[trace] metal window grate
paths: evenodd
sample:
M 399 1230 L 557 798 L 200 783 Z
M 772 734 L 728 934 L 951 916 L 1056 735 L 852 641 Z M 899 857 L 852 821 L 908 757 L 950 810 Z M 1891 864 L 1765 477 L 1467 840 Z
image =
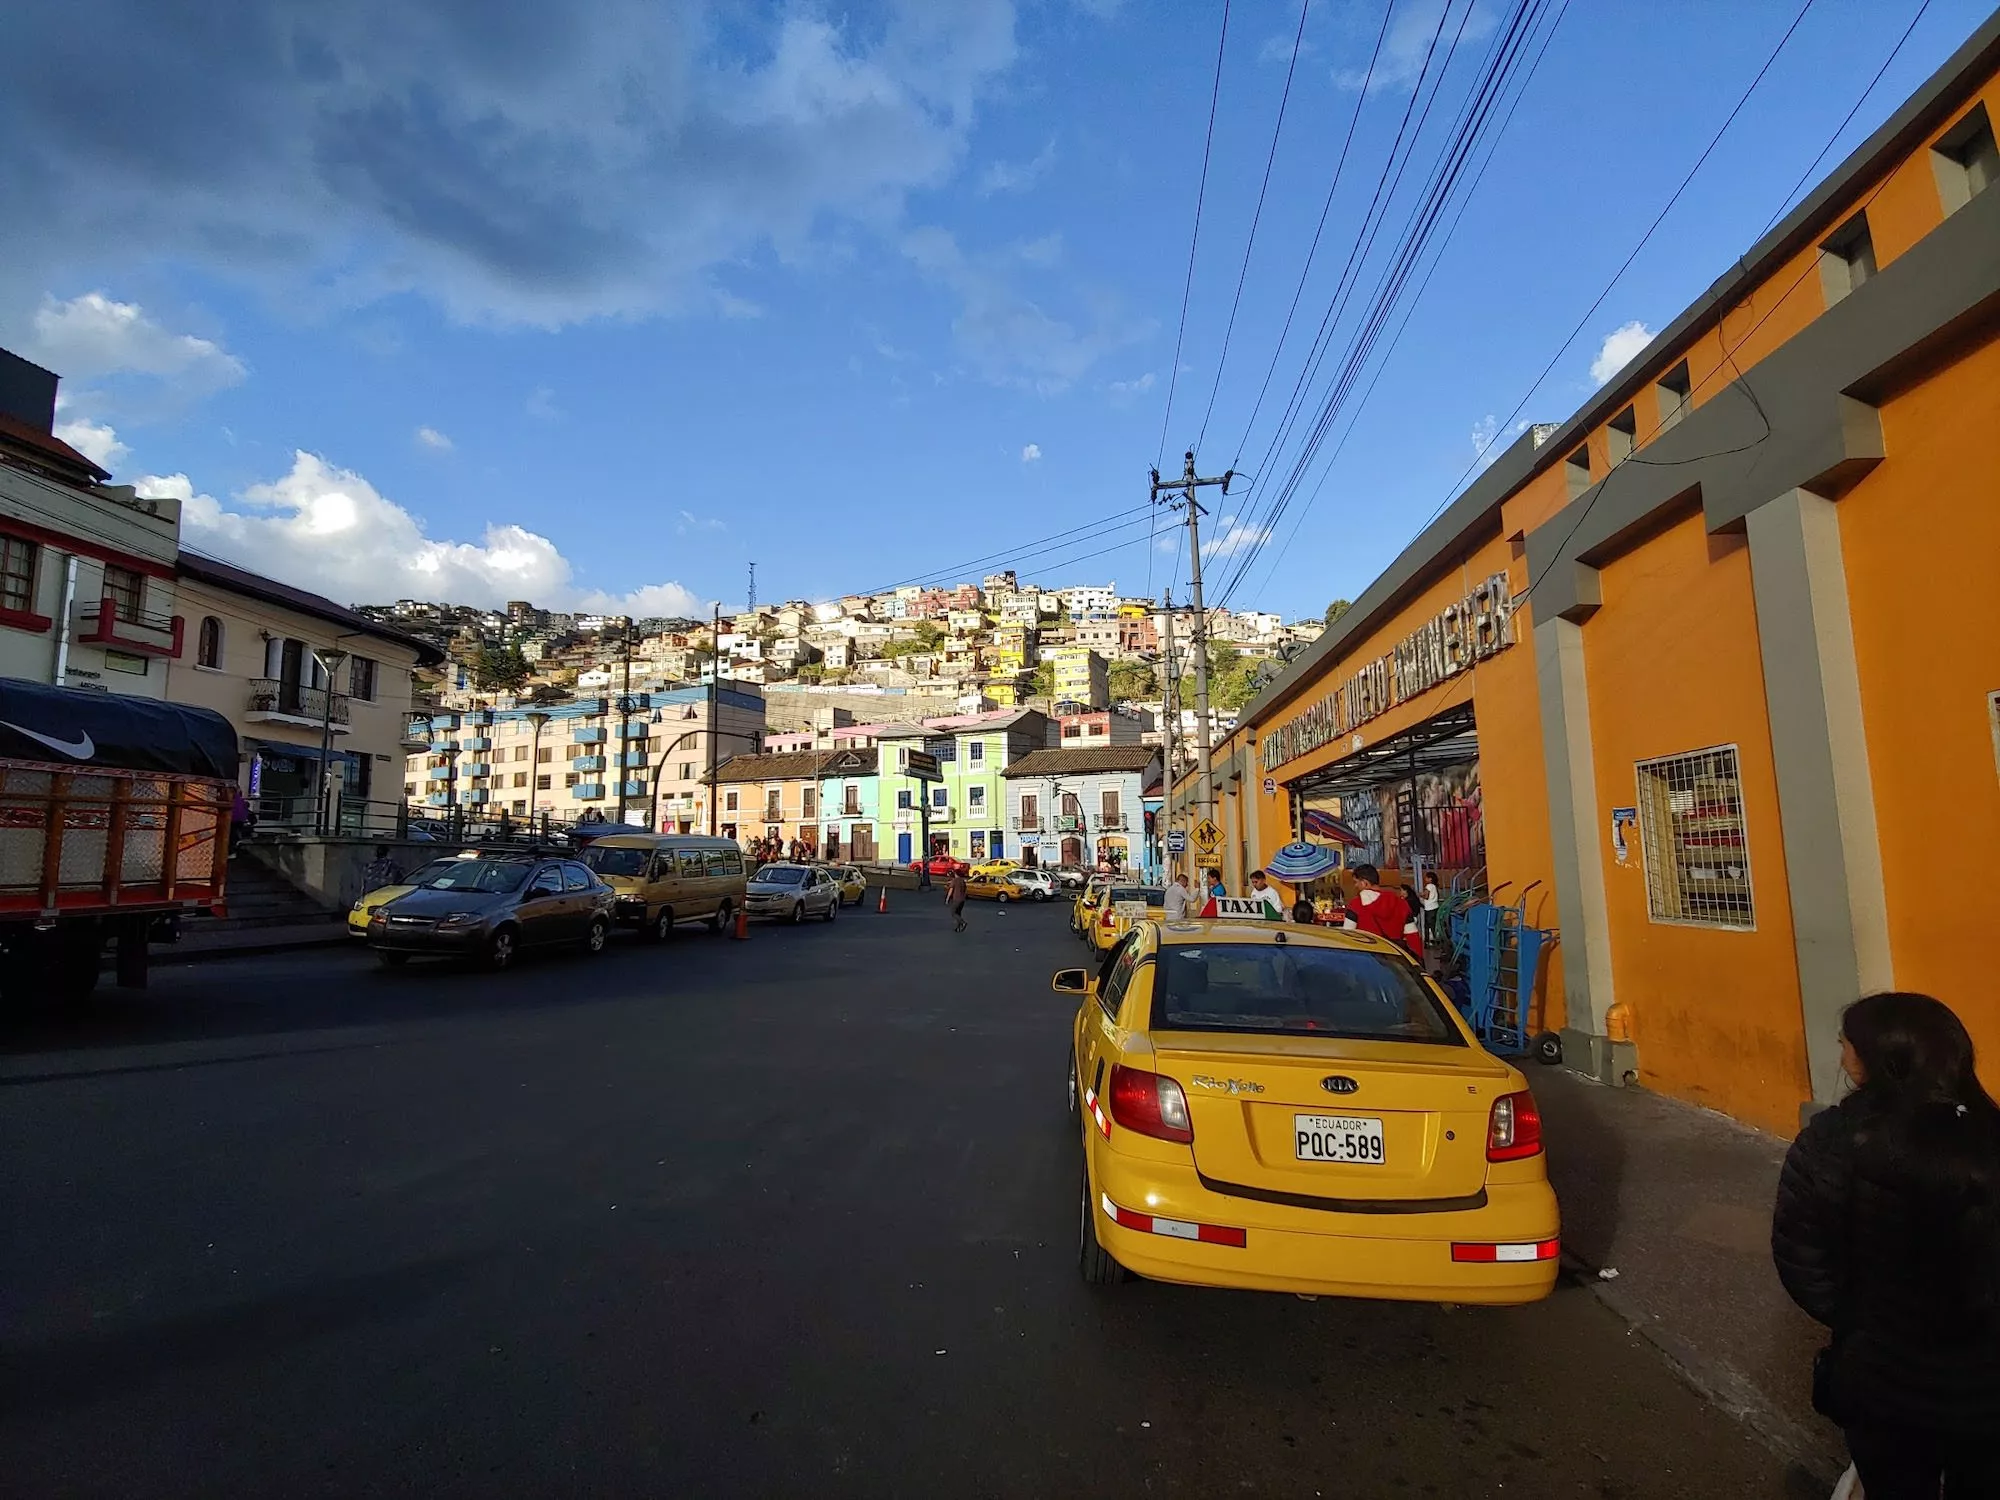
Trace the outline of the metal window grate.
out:
M 1742 804 L 1738 752 L 1730 745 L 1637 763 L 1637 811 L 1651 920 L 1743 930 L 1755 928 L 1746 823 Z

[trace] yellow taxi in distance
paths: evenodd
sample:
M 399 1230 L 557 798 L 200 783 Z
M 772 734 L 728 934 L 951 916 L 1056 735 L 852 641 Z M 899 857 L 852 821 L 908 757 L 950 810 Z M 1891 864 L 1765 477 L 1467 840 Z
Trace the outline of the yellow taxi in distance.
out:
M 1138 922 L 1096 972 L 1060 970 L 1053 988 L 1082 997 L 1073 1026 L 1069 1105 L 1083 1144 L 1079 1215 L 1080 1269 L 1086 1282 L 1109 1285 L 1130 1273 L 1189 1285 L 1444 1303 L 1519 1304 L 1547 1297 L 1558 1275 L 1559 1209 L 1546 1174 L 1539 1113 L 1522 1073 L 1483 1050 L 1444 995 L 1398 948 L 1369 934 L 1251 921 Z
M 1001 878 L 1021 867 L 1018 860 L 1003 857 L 983 861 L 972 865 L 968 873 L 968 879 L 976 879 L 983 876 L 995 878 Z
M 992 899 L 1003 903 L 1022 898 L 1018 887 L 1010 882 L 1011 868 L 993 871 L 974 870 L 967 878 L 967 896 L 976 899 Z
M 1093 920 L 1083 935 L 1096 952 L 1108 952 L 1137 921 L 1148 918 L 1158 921 L 1164 919 L 1164 887 L 1123 884 L 1110 885 L 1093 913 Z
M 820 863 L 818 867 L 826 870 L 832 877 L 841 894 L 842 903 L 850 906 L 859 904 L 866 895 L 867 886 L 865 874 L 855 866 Z
M 389 902 L 418 888 L 433 875 L 456 863 L 456 859 L 441 859 L 430 862 L 408 876 L 403 882 L 380 887 L 365 892 L 351 907 L 347 920 L 347 928 L 350 936 L 363 939 L 367 937 L 369 924 L 375 911 Z
M 1091 875 L 1074 901 L 1071 920 L 1072 931 L 1087 941 L 1097 908 L 1112 881 L 1112 877 L 1105 875 Z

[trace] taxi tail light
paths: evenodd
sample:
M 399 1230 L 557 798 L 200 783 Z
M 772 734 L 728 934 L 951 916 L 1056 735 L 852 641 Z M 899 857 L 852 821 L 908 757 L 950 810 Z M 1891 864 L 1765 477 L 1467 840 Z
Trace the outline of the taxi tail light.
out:
M 1521 1263 L 1556 1260 L 1559 1256 L 1559 1239 L 1550 1239 L 1545 1241 L 1514 1243 L 1453 1243 L 1452 1260 L 1461 1263 Z
M 1108 1094 L 1112 1119 L 1120 1126 L 1135 1133 L 1166 1141 L 1191 1144 L 1193 1136 L 1186 1098 L 1179 1084 L 1173 1078 L 1120 1064 L 1113 1066 Z
M 1490 1163 L 1524 1159 L 1539 1154 L 1543 1150 L 1542 1123 L 1532 1092 L 1521 1091 L 1500 1096 L 1493 1101 L 1490 1118 L 1487 1157 Z

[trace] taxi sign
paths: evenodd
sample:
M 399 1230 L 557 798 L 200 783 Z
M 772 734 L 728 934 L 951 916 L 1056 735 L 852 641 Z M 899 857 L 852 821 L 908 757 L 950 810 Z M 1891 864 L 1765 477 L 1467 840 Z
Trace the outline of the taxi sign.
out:
M 1218 896 L 1211 898 L 1202 911 L 1202 916 L 1226 919 L 1271 920 L 1284 920 L 1282 913 L 1261 897 L 1240 897 Z
M 1220 847 L 1222 840 L 1222 832 L 1212 819 L 1204 817 L 1192 830 L 1192 839 L 1198 851 L 1205 855 L 1213 855 Z

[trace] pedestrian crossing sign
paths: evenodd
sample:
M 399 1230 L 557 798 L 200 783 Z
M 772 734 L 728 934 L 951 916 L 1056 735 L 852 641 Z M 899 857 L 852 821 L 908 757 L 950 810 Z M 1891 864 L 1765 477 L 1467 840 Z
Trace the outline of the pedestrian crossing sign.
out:
M 1222 832 L 1211 818 L 1203 818 L 1192 830 L 1192 839 L 1197 851 L 1206 856 L 1211 856 L 1219 849 L 1222 841 Z

